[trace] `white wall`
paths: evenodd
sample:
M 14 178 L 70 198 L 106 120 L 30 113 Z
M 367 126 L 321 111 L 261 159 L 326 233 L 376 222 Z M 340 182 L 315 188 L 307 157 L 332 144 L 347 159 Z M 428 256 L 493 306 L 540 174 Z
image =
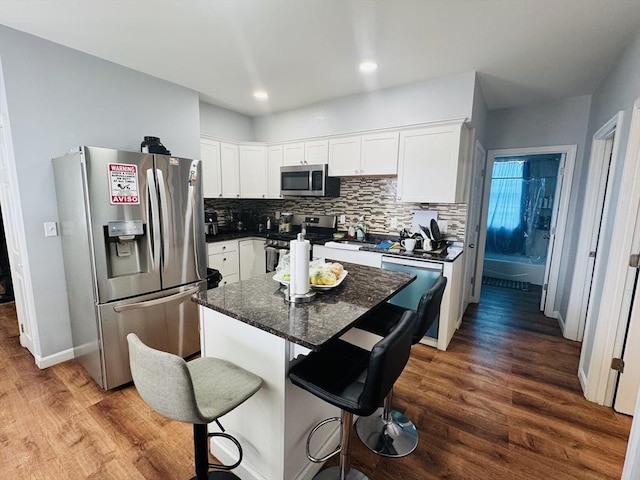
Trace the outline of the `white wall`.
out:
M 43 221 L 58 221 L 51 159 L 78 145 L 85 144 L 139 151 L 140 143 L 145 135 L 158 136 L 174 155 L 195 158 L 200 156 L 199 137 L 200 131 L 198 94 L 193 91 L 0 25 L 0 52 L 7 103 L 0 105 L 0 110 L 10 125 L 27 241 L 28 259 L 33 285 L 33 295 L 42 357 L 50 356 L 70 348 L 71 339 L 60 237 L 44 237 Z
M 580 186 L 582 175 L 586 168 L 585 152 L 591 95 L 575 96 L 540 105 L 518 108 L 489 111 L 487 125 L 487 150 L 514 148 L 578 144 L 569 208 L 570 216 L 563 250 L 558 283 L 559 287 L 555 303 L 559 308 L 560 314 L 564 316 L 566 312 L 575 257 L 575 249 L 578 239 L 581 211 L 579 198 L 583 193 L 575 186 Z
M 200 130 L 202 134 L 210 135 L 219 138 L 240 141 L 254 140 L 252 118 L 248 116 L 203 102 L 200 102 Z
M 473 106 L 473 97 L 476 75 L 474 71 L 468 73 L 357 95 L 350 96 L 276 114 L 254 118 L 254 140 L 273 142 L 346 133 L 373 129 L 428 122 L 465 117 L 471 119 Z
M 611 195 L 613 201 L 612 205 L 616 204 L 620 185 L 629 132 L 633 103 L 640 95 L 640 34 L 638 34 L 621 54 L 617 61 L 594 95 L 590 114 L 588 136 L 589 141 L 586 158 L 590 157 L 591 141 L 594 133 L 611 118 L 620 111 L 624 112 L 623 124 L 616 131 L 616 135 L 620 143 L 618 169 L 613 173 L 614 179 Z M 584 363 L 587 375 L 591 357 L 596 325 L 596 321 L 586 325 L 583 341 Z M 591 307 L 597 312 L 600 307 L 600 296 L 602 289 L 602 283 L 595 282 L 592 289 L 595 293 Z M 603 232 L 611 232 L 615 218 L 612 214 L 608 219 L 608 223 L 602 226 Z M 586 173 L 580 180 L 582 194 L 586 187 L 587 177 Z M 604 282 L 604 274 L 600 280 Z M 605 254 L 609 252 L 600 250 Z

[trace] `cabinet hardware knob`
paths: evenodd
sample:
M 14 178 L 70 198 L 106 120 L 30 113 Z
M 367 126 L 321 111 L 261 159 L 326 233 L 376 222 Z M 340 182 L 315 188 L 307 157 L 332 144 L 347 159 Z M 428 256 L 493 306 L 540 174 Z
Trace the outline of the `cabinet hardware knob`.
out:
M 475 249 L 475 244 L 469 244 L 469 248 L 473 249 L 474 247 Z
M 226 261 L 227 259 L 228 258 L 223 258 L 223 261 Z
M 358 174 L 358 170 L 356 168 L 355 173 L 356 174 Z
M 360 173 L 363 174 L 364 172 L 364 170 L 360 170 Z

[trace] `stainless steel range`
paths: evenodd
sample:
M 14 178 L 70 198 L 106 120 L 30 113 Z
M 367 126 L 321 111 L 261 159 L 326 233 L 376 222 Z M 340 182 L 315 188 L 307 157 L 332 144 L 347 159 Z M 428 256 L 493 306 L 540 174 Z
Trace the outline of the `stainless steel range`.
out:
M 265 247 L 267 263 L 267 271 L 274 271 L 278 262 L 279 256 L 287 253 L 289 249 L 289 242 L 297 237 L 298 232 L 305 232 L 305 238 L 309 240 L 313 248 L 314 244 L 322 244 L 333 239 L 333 234 L 336 230 L 337 220 L 337 216 L 325 215 L 308 215 L 294 214 L 291 222 L 292 227 L 290 232 L 268 233 Z

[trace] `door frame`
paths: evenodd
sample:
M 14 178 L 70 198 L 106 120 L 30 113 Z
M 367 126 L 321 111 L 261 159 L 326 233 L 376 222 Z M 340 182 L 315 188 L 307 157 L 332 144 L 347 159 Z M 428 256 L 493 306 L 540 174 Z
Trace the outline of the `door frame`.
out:
M 619 357 L 623 348 L 629 311 L 631 304 L 633 283 L 630 279 L 635 276 L 635 271 L 629 265 L 629 254 L 638 253 L 640 246 L 635 244 L 636 215 L 640 207 L 640 97 L 634 102 L 626 152 L 624 160 L 617 204 L 612 210 L 615 214 L 610 244 L 617 247 L 610 251 L 604 275 L 603 290 L 598 312 L 589 311 L 586 321 L 585 332 L 591 322 L 596 322 L 594 340 L 589 362 L 588 375 L 580 371 L 585 398 L 596 403 L 611 406 L 613 399 L 618 373 L 610 368 L 612 358 Z M 584 353 L 584 342 L 581 360 Z
M 572 186 L 572 182 L 577 152 L 577 145 L 562 145 L 535 147 L 507 149 L 489 150 L 487 154 L 481 216 L 480 221 L 480 233 L 478 245 L 478 256 L 485 257 L 488 205 L 491 181 L 491 177 L 489 173 L 492 168 L 496 157 L 509 156 L 518 156 L 555 153 L 564 154 L 564 167 L 558 171 L 558 177 L 563 176 L 557 187 L 556 202 L 554 207 L 557 213 L 553 216 L 550 228 L 555 229 L 553 250 L 554 254 L 547 256 L 547 264 L 545 268 L 545 278 L 548 278 L 546 294 L 547 300 L 544 311 L 544 315 L 553 318 L 560 319 L 560 313 L 555 308 L 555 304 L 561 260 L 563 255 L 563 251 Z M 478 261 L 476 268 L 476 278 L 482 278 L 483 266 L 483 261 Z
M 597 241 L 596 233 L 600 232 L 600 225 L 607 220 L 607 216 L 613 213 L 611 208 L 608 204 L 605 192 L 611 192 L 613 179 L 618 163 L 619 137 L 616 133 L 620 129 L 623 119 L 623 112 L 620 111 L 601 127 L 592 137 L 592 149 L 588 167 L 589 171 L 576 253 L 576 259 L 563 331 L 564 337 L 576 341 L 582 341 L 586 322 L 590 288 L 593 278 L 603 275 L 606 266 L 597 261 L 597 250 L 594 245 Z M 606 158 L 609 140 L 613 135 L 613 141 L 610 160 Z M 596 250 L 596 256 L 591 261 L 590 252 Z M 609 169 L 608 181 L 606 185 L 607 177 L 605 169 Z
M 466 242 L 467 252 L 465 275 L 465 307 L 470 303 L 479 303 L 480 299 L 480 292 L 481 276 L 478 278 L 478 259 L 480 255 L 481 216 L 482 212 L 484 188 L 484 177 L 486 174 L 486 150 L 478 139 L 476 140 L 473 148 L 472 167 L 468 208 L 468 212 L 466 236 Z M 473 276 L 473 283 L 470 281 Z

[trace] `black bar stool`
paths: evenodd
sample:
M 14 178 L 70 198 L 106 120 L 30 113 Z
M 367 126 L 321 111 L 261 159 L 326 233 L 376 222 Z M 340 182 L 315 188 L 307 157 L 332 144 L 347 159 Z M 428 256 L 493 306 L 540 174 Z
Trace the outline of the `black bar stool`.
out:
M 376 343 L 370 351 L 340 340 L 333 340 L 318 352 L 313 352 L 289 370 L 289 377 L 294 384 L 342 410 L 341 418 L 335 418 L 324 420 L 311 431 L 307 439 L 307 455 L 310 460 L 319 463 L 323 462 L 335 454 L 340 453 L 340 466 L 326 469 L 319 472 L 313 479 L 368 480 L 364 473 L 350 467 L 351 449 L 351 433 L 354 415 L 371 415 L 378 407 L 402 372 L 409 358 L 413 335 L 415 331 L 413 312 L 407 311 L 385 337 Z M 309 451 L 311 437 L 322 426 L 332 421 L 341 421 L 341 443 L 335 451 L 322 458 L 314 458 Z
M 224 431 L 218 420 L 219 417 L 231 411 L 253 395 L 261 387 L 262 379 L 232 363 L 221 359 L 209 357 L 198 358 L 187 363 L 179 356 L 153 349 L 144 344 L 134 333 L 129 333 L 127 337 L 132 377 L 136 388 L 143 399 L 149 406 L 162 415 L 175 420 L 193 424 L 194 430 L 194 447 L 196 476 L 190 480 L 239 480 L 237 476 L 228 471 L 238 466 L 242 459 L 242 449 L 238 441 Z M 234 443 L 238 450 L 238 459 L 233 465 L 209 464 L 208 438 L 214 436 L 224 438 Z M 222 432 L 207 433 L 207 425 L 215 420 Z M 215 468 L 223 471 L 209 472 L 209 468 Z
M 361 441 L 371 450 L 381 455 L 389 457 L 403 457 L 414 451 L 418 444 L 418 432 L 413 422 L 401 413 L 391 408 L 393 388 L 384 399 L 382 411 L 369 416 L 361 416 L 356 423 L 356 431 Z M 443 295 L 447 282 L 446 277 L 440 276 L 433 286 L 421 296 L 416 313 L 415 330 L 412 337 L 412 345 L 419 342 L 439 315 Z M 392 329 L 409 310 L 403 308 L 387 302 L 359 322 L 356 328 L 383 336 Z

